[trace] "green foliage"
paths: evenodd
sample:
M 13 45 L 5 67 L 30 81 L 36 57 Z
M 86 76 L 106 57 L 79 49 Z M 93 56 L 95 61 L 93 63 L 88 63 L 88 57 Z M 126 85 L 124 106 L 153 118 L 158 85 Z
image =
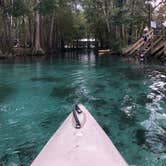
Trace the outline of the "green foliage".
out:
M 96 37 L 98 39 L 103 43 L 105 43 L 105 46 L 109 45 L 109 47 L 114 49 L 118 44 L 120 48 L 121 47 L 126 44 L 128 44 L 128 41 L 132 42 L 132 41 L 139 37 L 142 33 L 143 27 L 145 26 L 147 18 L 147 10 L 145 7 L 145 0 L 102 0 L 104 1 L 96 0 L 84 0 L 83 2 L 87 20 L 90 26 L 92 31 Z M 130 36 L 132 36 L 132 40 L 131 40 L 130 40 Z
M 69 41 L 71 36 L 72 36 L 73 24 L 73 17 L 71 12 L 72 12 L 69 8 L 65 7 L 63 8 L 64 10 L 57 9 L 58 11 L 56 16 L 57 26 L 60 32 L 60 36 L 64 39 L 62 40 L 66 40 Z
M 75 13 L 73 19 L 73 29 L 74 27 L 73 35 L 74 39 L 78 39 L 86 37 L 87 28 L 86 25 L 86 20 L 84 16 L 84 13 L 82 12 L 78 12 L 80 13 Z
M 8 13 L 14 16 L 15 17 L 23 16 L 28 14 L 29 10 L 25 1 L 23 0 L 14 0 L 12 5 L 11 3 L 8 9 Z
M 71 44 L 72 42 L 82 38 L 94 38 L 100 43 L 101 47 L 110 48 L 113 50 L 120 50 L 124 46 L 138 39 L 142 34 L 143 29 L 148 22 L 148 7 L 145 3 L 145 0 L 76 0 L 39 0 L 38 4 L 36 0 L 5 0 L 0 6 L 0 36 L 2 40 L 0 43 L 6 45 L 10 43 L 9 41 L 15 38 L 23 42 L 23 44 L 29 43 L 32 47 L 34 43 L 34 38 L 36 30 L 36 22 L 40 20 L 40 25 L 39 29 L 41 41 L 41 44 L 44 48 L 49 49 L 53 46 L 56 47 L 60 47 L 62 40 L 64 44 L 67 43 Z M 164 19 L 162 15 L 166 9 L 163 8 L 160 15 L 160 24 Z M 36 14 L 38 9 L 40 16 L 38 20 L 35 20 Z M 81 5 L 83 10 L 77 7 Z M 5 38 L 6 43 L 2 42 Z M 51 45 L 50 47 L 47 45 Z M 49 43 L 54 42 L 51 44 Z
M 37 7 L 37 8 L 40 12 L 43 16 L 44 15 L 51 14 L 55 9 L 56 7 L 57 9 L 57 5 L 58 5 L 56 0 L 41 0 L 38 6 Z

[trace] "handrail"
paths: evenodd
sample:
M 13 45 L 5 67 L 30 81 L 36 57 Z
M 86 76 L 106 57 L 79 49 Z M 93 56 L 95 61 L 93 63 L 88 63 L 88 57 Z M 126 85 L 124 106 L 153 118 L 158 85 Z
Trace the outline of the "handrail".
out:
M 136 51 L 141 47 L 143 46 L 145 42 L 144 43 L 144 39 L 143 41 L 129 52 L 130 55 L 134 53 Z M 147 40 L 151 39 L 152 37 L 153 39 L 153 31 L 150 31 L 147 35 Z
M 157 57 L 163 53 L 164 53 L 164 46 L 163 46 L 161 47 L 160 48 L 160 49 L 156 51 L 156 55 L 155 53 L 154 57 Z
M 128 53 L 132 54 L 129 52 L 135 52 L 135 48 L 137 48 L 142 45 L 144 41 L 142 37 L 138 40 L 138 41 L 131 46 L 127 48 L 124 52 L 124 54 L 128 54 Z M 147 33 L 147 37 L 148 39 L 152 37 L 153 35 L 153 30 L 152 30 Z
M 154 48 L 161 40 L 162 42 L 162 37 L 160 36 L 159 38 L 155 39 L 156 36 L 153 36 L 153 41 L 149 43 L 146 43 L 146 44 L 143 49 L 144 53 L 143 52 L 144 56 L 149 53 L 151 54 L 152 48 Z
M 164 39 L 160 36 L 159 36 L 160 37 L 153 41 L 155 42 L 151 43 L 154 45 L 152 46 L 156 46 L 159 42 L 163 40 Z M 156 37 L 157 37 L 157 36 L 153 36 Z
M 139 43 L 143 41 L 143 38 L 140 38 L 138 41 L 131 46 L 130 46 L 124 51 L 125 53 L 126 54 L 132 50 L 134 46 L 135 46 Z
M 159 43 L 161 44 L 155 48 L 151 53 L 151 55 L 155 54 L 161 47 L 165 46 L 166 43 L 165 42 L 161 42 L 163 43 Z

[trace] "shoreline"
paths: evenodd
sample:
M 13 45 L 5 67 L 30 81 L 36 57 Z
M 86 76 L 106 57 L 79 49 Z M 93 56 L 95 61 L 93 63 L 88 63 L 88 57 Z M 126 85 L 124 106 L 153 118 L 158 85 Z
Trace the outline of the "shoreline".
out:
M 77 50 L 73 50 L 69 49 L 71 50 L 60 51 L 60 50 L 56 52 L 52 53 L 39 54 L 33 55 L 35 54 L 16 54 L 0 55 L 0 62 L 8 62 L 12 63 L 19 62 L 26 62 L 26 60 L 29 61 L 39 60 L 43 61 L 48 58 L 56 58 L 61 57 L 63 58 L 65 53 L 78 53 L 83 52 L 81 53 L 87 52 L 94 51 L 96 58 L 100 57 L 101 58 L 112 56 L 115 56 L 122 59 L 124 61 L 128 63 L 139 64 L 144 64 L 142 65 L 151 64 L 166 65 L 166 60 L 156 59 L 150 59 L 152 60 L 147 59 L 144 61 L 139 61 L 139 58 L 135 57 L 124 56 L 124 55 L 119 53 L 115 53 L 103 55 L 99 55 L 96 50 L 91 49 L 89 50 L 85 49 Z M 78 54 L 74 54 L 76 55 Z

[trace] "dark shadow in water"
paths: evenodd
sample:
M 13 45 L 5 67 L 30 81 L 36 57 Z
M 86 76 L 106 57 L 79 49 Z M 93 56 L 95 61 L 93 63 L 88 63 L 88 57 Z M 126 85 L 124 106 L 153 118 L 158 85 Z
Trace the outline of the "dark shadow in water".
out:
M 135 83 L 131 83 L 129 84 L 130 88 L 138 89 L 141 88 L 139 84 Z
M 8 166 L 17 164 L 15 165 L 19 166 L 28 166 L 31 164 L 28 162 L 32 162 L 34 158 L 34 157 L 37 153 L 37 148 L 38 146 L 36 142 L 25 142 L 25 143 L 18 146 L 18 148 L 14 149 L 14 151 L 15 153 L 4 154 L 0 159 L 0 166 Z
M 166 152 L 166 135 L 158 134 L 160 133 L 155 133 L 155 131 L 151 132 L 152 131 L 147 131 L 143 129 L 138 129 L 136 132 L 135 136 L 136 138 L 136 143 L 140 146 L 149 151 L 157 154 L 164 153 Z
M 66 100 L 67 102 L 72 104 L 81 103 L 85 103 L 89 101 L 89 100 L 88 96 L 82 95 L 71 95 L 67 97 Z
M 68 103 L 75 104 L 79 102 L 83 103 L 88 102 L 89 98 L 89 97 L 83 89 L 80 89 L 82 88 L 78 86 L 72 87 L 67 87 L 63 86 L 65 87 L 54 87 L 50 95 L 51 97 L 60 98 L 64 98 Z
M 157 154 L 162 153 L 166 153 L 166 135 L 159 134 L 155 133 L 152 135 L 148 135 L 148 131 L 146 134 L 146 148 L 150 151 Z
M 12 95 L 16 92 L 16 89 L 4 84 L 0 84 L 0 103 L 1 103 L 8 97 Z
M 125 130 L 127 127 L 131 127 L 135 125 L 136 125 L 136 117 L 133 115 L 129 116 L 125 113 L 121 111 L 120 115 L 119 113 L 120 120 L 118 120 L 122 123 L 119 125 L 119 129 L 121 130 Z
M 152 100 L 147 98 L 147 94 L 143 93 L 139 93 L 137 96 L 136 101 L 137 104 L 144 106 L 148 103 L 151 103 L 152 101 Z
M 77 89 L 77 87 L 54 87 L 50 95 L 52 97 L 64 98 L 75 93 Z
M 138 129 L 136 132 L 135 136 L 136 138 L 136 143 L 141 146 L 144 145 L 145 145 L 146 141 L 145 130 L 141 129 Z
M 97 93 L 99 93 L 105 90 L 106 86 L 104 85 L 102 85 L 98 84 L 100 85 L 95 85 L 95 93 L 94 91 L 95 95 Z
M 19 147 L 15 150 L 19 153 L 17 153 L 19 157 L 20 163 L 23 165 L 29 165 L 27 164 L 30 160 L 31 162 L 34 158 L 34 155 L 36 155 L 37 149 L 38 146 L 36 142 L 25 142 L 24 144 L 17 146 Z
M 67 113 L 65 114 L 56 114 L 56 116 L 54 112 L 53 114 L 51 114 L 46 118 L 44 118 L 46 119 L 39 124 L 39 125 L 44 128 L 49 130 L 50 131 L 51 130 L 56 130 L 60 125 L 63 121 L 64 119 L 68 114 Z M 52 131 L 54 132 L 56 131 Z
M 98 109 L 104 106 L 108 106 L 109 104 L 107 101 L 101 98 L 93 100 L 91 100 L 89 101 L 89 105 L 90 104 L 94 107 L 92 108 Z
M 47 76 L 49 77 L 35 77 L 30 79 L 31 81 L 36 82 L 55 82 L 62 81 L 62 79 L 60 78 L 55 78 L 51 76 Z
M 123 73 L 126 77 L 127 79 L 135 81 L 139 80 L 143 80 L 144 79 L 144 75 L 142 71 L 135 70 L 131 68 L 127 68 L 129 69 L 125 72 L 123 70 Z
M 0 159 L 0 166 L 4 166 L 8 165 L 8 163 L 10 159 L 11 156 L 7 154 L 4 154 Z
M 107 135 L 110 135 L 111 133 L 111 129 L 107 126 L 109 125 L 101 124 L 102 129 L 104 130 Z
M 112 83 L 111 81 L 111 86 L 115 89 L 120 89 L 121 87 L 121 86 L 118 81 L 113 81 Z

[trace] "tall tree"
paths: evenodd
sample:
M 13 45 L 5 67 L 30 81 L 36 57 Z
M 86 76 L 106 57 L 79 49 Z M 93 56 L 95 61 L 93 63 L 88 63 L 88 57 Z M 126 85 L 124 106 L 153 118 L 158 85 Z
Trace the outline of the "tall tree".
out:
M 34 51 L 32 51 L 36 54 L 37 53 L 44 53 L 44 52 L 41 46 L 41 42 L 40 38 L 41 40 L 40 35 L 40 15 L 38 7 L 40 2 L 39 0 L 36 0 L 36 4 L 35 15 L 35 36 Z

